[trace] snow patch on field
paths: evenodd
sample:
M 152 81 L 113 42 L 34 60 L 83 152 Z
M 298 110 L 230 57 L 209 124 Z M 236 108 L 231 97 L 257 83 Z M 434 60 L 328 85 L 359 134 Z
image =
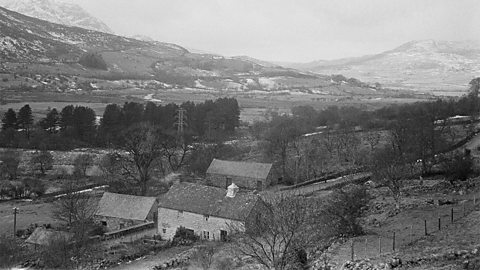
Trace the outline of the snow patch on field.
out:
M 276 83 L 275 79 L 271 78 L 264 77 L 260 77 L 258 80 L 259 84 L 269 89 L 273 89 L 275 87 Z

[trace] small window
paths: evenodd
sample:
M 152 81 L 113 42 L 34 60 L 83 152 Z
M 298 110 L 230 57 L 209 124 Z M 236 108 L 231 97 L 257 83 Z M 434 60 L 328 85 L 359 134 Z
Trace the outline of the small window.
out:
M 162 231 L 165 235 L 166 232 L 166 229 L 164 228 L 163 227 Z
M 105 221 L 101 221 L 102 226 L 106 227 L 107 226 L 107 222 Z
M 203 231 L 203 239 L 208 240 L 209 240 L 209 231 Z
M 206 221 L 208 221 L 209 217 L 209 215 L 204 215 L 205 222 Z

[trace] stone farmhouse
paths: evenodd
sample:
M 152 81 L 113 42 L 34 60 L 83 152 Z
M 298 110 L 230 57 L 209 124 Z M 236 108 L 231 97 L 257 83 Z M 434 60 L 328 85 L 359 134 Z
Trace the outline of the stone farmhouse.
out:
M 105 192 L 102 197 L 98 205 L 98 208 L 95 214 L 97 220 L 101 222 L 108 232 L 120 230 L 150 222 L 156 222 L 157 218 L 157 198 L 153 197 L 148 197 L 120 194 Z
M 239 192 L 239 188 L 233 183 L 227 189 L 184 182 L 174 184 L 168 192 L 159 200 L 158 213 L 158 233 L 165 239 L 172 239 L 178 227 L 183 227 L 191 231 L 202 239 L 207 240 L 226 240 L 233 227 L 243 230 L 248 229 L 249 224 L 254 221 L 258 214 L 263 208 L 266 205 L 260 197 L 252 192 Z
M 247 162 L 227 161 L 216 159 L 214 159 L 207 170 L 206 177 L 208 183 L 213 186 L 222 188 L 226 188 L 233 183 L 242 188 L 262 190 L 269 186 L 272 182 L 272 164 Z

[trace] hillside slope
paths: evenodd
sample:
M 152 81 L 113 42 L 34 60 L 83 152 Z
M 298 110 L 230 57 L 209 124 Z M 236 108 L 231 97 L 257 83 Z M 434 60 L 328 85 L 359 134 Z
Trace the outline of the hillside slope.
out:
M 25 15 L 51 22 L 70 26 L 74 26 L 107 33 L 114 33 L 107 25 L 97 18 L 95 18 L 78 5 L 71 3 L 66 3 L 55 0 L 0 0 L 0 6 Z
M 241 91 L 258 90 L 282 94 L 301 93 L 328 96 L 332 99 L 337 99 L 337 96 L 381 96 L 393 94 L 387 90 L 377 89 L 355 79 L 341 79 L 283 67 L 260 61 L 247 57 L 225 57 L 213 54 L 202 54 L 192 53 L 178 45 L 154 41 L 147 41 L 124 37 L 111 34 L 53 23 L 23 15 L 0 7 L 0 73 L 15 73 L 32 78 L 32 72 L 48 76 L 52 73 L 108 80 L 130 79 L 139 80 L 156 80 L 161 87 L 186 88 L 184 87 L 213 91 Z M 102 69 L 95 69 L 90 66 L 81 66 L 78 61 L 84 56 L 93 53 L 102 58 L 105 63 Z M 8 88 L 10 79 L 6 78 L 7 82 L 0 87 Z M 72 88 L 68 85 L 60 88 L 65 89 Z M 41 83 L 49 89 L 46 81 Z M 393 95 L 399 95 L 396 91 Z

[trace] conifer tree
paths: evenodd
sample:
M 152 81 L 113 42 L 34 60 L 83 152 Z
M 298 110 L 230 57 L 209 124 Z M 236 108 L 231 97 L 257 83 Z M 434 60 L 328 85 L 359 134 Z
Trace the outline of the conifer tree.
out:
M 30 136 L 30 131 L 31 127 L 33 124 L 33 120 L 32 111 L 29 105 L 27 104 L 26 104 L 19 110 L 17 123 L 20 128 L 24 129 L 26 133 L 26 137 L 29 138 Z
M 4 115 L 2 119 L 2 129 L 5 130 L 9 129 L 10 128 L 16 129 L 17 127 L 17 117 L 16 112 L 12 109 L 10 108 Z

